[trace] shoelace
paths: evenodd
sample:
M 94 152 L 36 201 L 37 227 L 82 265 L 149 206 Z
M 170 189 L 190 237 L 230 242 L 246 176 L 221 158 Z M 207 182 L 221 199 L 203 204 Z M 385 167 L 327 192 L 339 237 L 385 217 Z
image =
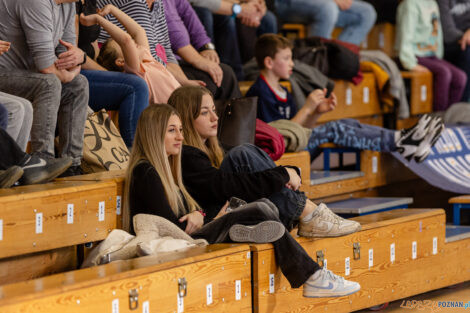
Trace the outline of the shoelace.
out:
M 335 281 L 344 282 L 344 278 L 340 276 L 336 275 L 332 272 L 329 270 L 324 270 L 326 271 L 325 276 L 327 276 L 327 278 L 333 281 Z
M 339 216 L 335 214 L 329 209 L 326 206 L 322 208 L 320 212 L 320 216 L 326 220 L 335 223 L 340 224 L 342 220 Z

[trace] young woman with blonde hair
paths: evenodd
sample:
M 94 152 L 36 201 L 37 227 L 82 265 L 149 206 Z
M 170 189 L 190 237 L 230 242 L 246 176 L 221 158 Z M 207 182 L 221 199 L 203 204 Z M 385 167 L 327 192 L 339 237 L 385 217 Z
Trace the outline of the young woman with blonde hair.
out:
M 180 160 L 183 141 L 183 128 L 177 112 L 169 105 L 151 105 L 142 112 L 138 122 L 136 134 L 127 175 L 125 191 L 127 200 L 124 211 L 124 227 L 129 228 L 130 218 L 139 213 L 155 214 L 167 218 L 196 239 L 206 239 L 210 244 L 224 242 L 273 242 L 276 260 L 284 274 L 294 288 L 304 285 L 304 297 L 321 297 L 342 296 L 356 292 L 361 288 L 358 283 L 347 281 L 325 269 L 320 268 L 286 230 L 267 201 L 252 202 L 227 213 L 223 212 L 215 219 L 204 217 L 204 213 L 183 186 Z

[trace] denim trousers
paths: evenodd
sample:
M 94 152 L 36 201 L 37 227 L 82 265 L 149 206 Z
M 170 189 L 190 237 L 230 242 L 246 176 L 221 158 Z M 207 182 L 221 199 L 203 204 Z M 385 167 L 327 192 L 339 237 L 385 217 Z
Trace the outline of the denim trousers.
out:
M 361 150 L 367 150 L 389 152 L 396 150 L 395 135 L 395 131 L 371 125 L 363 124 L 354 119 L 343 119 L 335 121 L 329 122 L 314 128 L 308 142 L 307 149 L 313 158 L 319 155 L 321 151 L 320 145 L 326 143 L 333 143 L 344 147 L 353 148 Z
M 376 12 L 372 5 L 366 2 L 359 0 L 354 0 L 350 8 L 346 10 L 340 10 L 337 4 L 332 0 L 275 0 L 276 10 L 281 21 L 295 23 L 305 23 L 310 25 L 309 30 L 309 36 L 318 36 L 330 39 L 334 26 L 342 28 L 342 32 L 338 38 L 339 40 L 352 43 L 358 45 L 363 41 L 374 24 L 377 16 Z
M 33 106 L 33 121 L 31 131 L 31 149 L 33 153 L 45 158 L 54 158 L 54 142 L 56 127 L 59 135 L 59 157 L 72 157 L 72 166 L 80 166 L 83 150 L 83 141 L 85 122 L 87 113 L 89 92 L 87 79 L 82 75 L 78 75 L 69 83 L 62 83 L 55 74 L 45 74 L 23 70 L 9 70 L 0 72 L 0 91 L 30 100 Z
M 0 103 L 4 105 L 8 112 L 8 122 L 6 130 L 9 135 L 17 142 L 21 149 L 26 150 L 27 145 L 30 135 L 32 125 L 33 115 L 33 108 L 31 102 L 23 98 L 11 95 L 0 91 Z
M 6 130 L 8 123 L 8 111 L 2 103 L 0 101 L 0 129 L 5 130 Z
M 0 170 L 5 170 L 12 166 L 16 165 L 21 166 L 29 159 L 29 155 L 24 152 L 18 145 L 15 141 L 4 129 L 0 128 Z
M 417 57 L 418 63 L 419 64 L 429 69 L 433 75 L 433 86 L 438 86 L 438 88 L 434 88 L 433 107 L 435 111 L 444 111 L 453 104 L 460 101 L 464 92 L 467 81 L 467 77 L 464 71 L 463 71 L 452 64 L 442 59 L 432 56 L 434 57 Z
M 117 72 L 107 71 L 82 70 L 81 74 L 85 76 L 89 83 L 89 88 L 90 94 L 89 101 L 89 105 L 94 111 L 98 111 L 102 109 L 119 111 L 119 126 L 121 135 L 128 148 L 132 146 L 138 119 L 141 113 L 149 105 L 149 92 L 148 87 L 145 81 L 137 75 Z
M 191 236 L 195 238 L 202 238 L 206 240 L 211 244 L 226 242 L 232 242 L 229 236 L 229 231 L 232 226 L 236 224 L 247 225 L 254 225 L 267 220 L 280 221 L 275 213 L 264 203 L 257 202 L 253 202 L 236 209 L 206 224 Z M 308 278 L 316 272 L 320 268 L 318 264 L 314 262 L 302 247 L 290 234 L 286 229 L 284 236 L 272 243 L 274 249 L 275 259 L 285 277 L 293 288 L 297 288 L 303 285 Z
M 470 102 L 470 46 L 467 46 L 465 50 L 461 50 L 460 44 L 454 43 L 452 44 L 446 44 L 444 50 L 444 59 L 456 66 L 465 72 L 467 76 L 467 80 L 463 94 L 460 101 L 465 102 Z
M 235 173 L 240 172 L 257 172 L 262 171 L 276 167 L 275 163 L 272 160 L 262 149 L 250 144 L 243 144 L 232 149 L 227 153 L 220 167 L 222 171 Z M 296 224 L 306 205 L 306 197 L 304 193 L 299 191 L 294 191 L 285 187 L 283 187 L 280 191 L 269 196 L 268 199 L 274 203 L 278 207 L 279 211 L 280 219 L 286 229 L 291 230 Z

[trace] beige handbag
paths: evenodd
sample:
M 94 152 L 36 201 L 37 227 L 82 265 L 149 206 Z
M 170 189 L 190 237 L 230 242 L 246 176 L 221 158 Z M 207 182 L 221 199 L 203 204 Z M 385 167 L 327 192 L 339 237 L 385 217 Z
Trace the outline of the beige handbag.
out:
M 89 173 L 113 170 L 126 169 L 129 161 L 130 154 L 118 130 L 109 117 L 106 111 L 104 110 L 89 114 L 86 121 L 84 135 L 83 153 L 82 168 L 85 173 Z

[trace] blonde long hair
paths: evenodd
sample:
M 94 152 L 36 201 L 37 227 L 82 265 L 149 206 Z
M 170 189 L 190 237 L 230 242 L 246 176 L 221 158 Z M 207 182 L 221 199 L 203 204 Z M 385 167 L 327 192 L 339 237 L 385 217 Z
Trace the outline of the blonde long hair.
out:
M 138 121 L 132 150 L 126 174 L 125 189 L 125 203 L 123 213 L 123 230 L 129 230 L 131 221 L 129 202 L 130 185 L 134 168 L 142 161 L 148 161 L 156 170 L 162 182 L 168 202 L 176 216 L 181 216 L 200 208 L 196 202 L 189 194 L 182 183 L 181 164 L 181 154 L 167 156 L 164 141 L 167 130 L 168 122 L 172 115 L 180 116 L 174 108 L 166 104 L 151 104 L 142 112 Z M 185 208 L 184 200 L 186 200 L 188 209 Z
M 184 144 L 195 147 L 205 152 L 208 156 L 213 166 L 220 167 L 224 156 L 223 150 L 221 148 L 217 137 L 210 137 L 204 142 L 194 126 L 194 121 L 201 113 L 202 96 L 207 95 L 212 96 L 210 91 L 204 87 L 200 86 L 184 86 L 175 90 L 169 98 L 168 103 L 175 108 L 181 117 L 182 121 L 184 136 Z

